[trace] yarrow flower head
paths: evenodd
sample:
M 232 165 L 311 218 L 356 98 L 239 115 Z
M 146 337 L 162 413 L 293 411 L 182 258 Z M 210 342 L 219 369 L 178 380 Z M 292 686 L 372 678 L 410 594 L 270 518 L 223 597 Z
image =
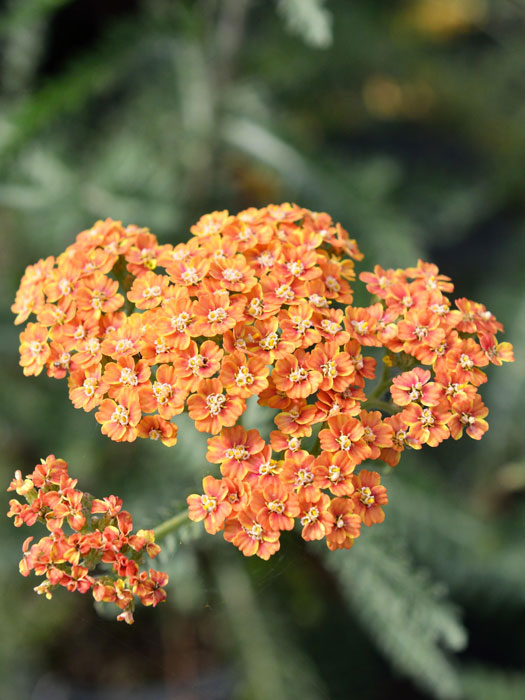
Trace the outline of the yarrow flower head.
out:
M 512 346 L 496 338 L 504 328 L 482 304 L 461 298 L 452 303 L 453 284 L 435 265 L 421 261 L 405 269 L 375 269 L 358 275 L 372 297 L 368 306 L 353 306 L 354 265 L 363 258 L 354 239 L 327 214 L 314 212 L 291 203 L 232 213 L 224 211 L 204 215 L 192 228 L 189 242 L 161 245 L 150 231 L 107 219 L 80 233 L 64 253 L 27 268 L 13 306 L 17 325 L 34 316 L 20 335 L 20 363 L 25 374 L 67 378 L 73 406 L 94 413 L 103 433 L 116 442 L 147 438 L 172 446 L 178 441 L 174 417 L 186 411 L 199 432 L 209 433 L 207 460 L 216 467 L 215 476 L 204 476 L 202 492 L 187 496 L 189 519 L 202 522 L 210 534 L 221 533 L 245 554 L 267 559 L 279 549 L 281 533 L 297 528 L 305 540 L 324 540 L 330 550 L 351 548 L 363 525 L 382 523 L 388 498 L 379 473 L 370 469 L 373 460 L 396 466 L 403 450 L 436 446 L 449 437 L 480 439 L 489 427 L 479 388 L 487 381 L 486 366 L 514 360 Z M 53 486 L 37 496 L 29 481 L 17 481 L 16 488 L 32 494 L 29 506 L 11 505 L 16 525 L 43 519 L 53 534 L 28 550 L 23 568 L 47 575 L 46 591 L 59 584 L 93 590 L 100 600 L 124 601 L 136 594 L 149 605 L 161 599 L 162 574 L 138 573 L 128 555 L 107 554 L 104 537 L 129 538 L 128 525 L 111 500 L 104 500 L 104 529 L 94 525 L 78 496 L 65 496 Z M 275 413 L 275 428 L 266 443 L 257 429 L 240 424 L 251 397 Z M 86 560 L 101 553 L 120 576 L 115 583 L 96 583 Z M 71 555 L 60 529 L 66 519 L 82 540 Z M 383 348 L 382 377 L 376 376 L 378 348 Z
M 160 551 L 152 530 L 140 530 L 134 534 L 131 515 L 122 508 L 122 500 L 113 495 L 99 499 L 77 489 L 77 481 L 69 476 L 67 463 L 51 454 L 37 466 L 32 473 L 24 477 L 18 470 L 8 489 L 25 498 L 26 504 L 11 498 L 8 516 L 13 517 L 15 526 L 32 526 L 38 521 L 47 528 L 48 534 L 34 544 L 32 536 L 26 539 L 23 546 L 24 557 L 20 562 L 20 573 L 26 577 L 32 572 L 45 578 L 34 590 L 50 599 L 54 590 L 61 586 L 70 591 L 91 592 L 96 601 L 113 603 L 121 610 L 116 619 L 132 623 L 136 600 L 147 606 L 155 606 L 166 599 L 164 587 L 168 582 L 167 574 L 151 569 L 144 569 L 147 557 L 154 558 Z

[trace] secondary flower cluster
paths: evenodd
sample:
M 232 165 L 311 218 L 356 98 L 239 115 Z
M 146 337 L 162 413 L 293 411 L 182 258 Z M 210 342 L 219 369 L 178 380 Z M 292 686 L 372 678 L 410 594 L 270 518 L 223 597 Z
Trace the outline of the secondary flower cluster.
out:
M 77 481 L 68 476 L 68 463 L 51 455 L 37 465 L 32 473 L 24 478 L 18 470 L 8 489 L 25 498 L 26 504 L 11 498 L 8 516 L 13 517 L 15 526 L 32 525 L 39 521 L 45 524 L 50 533 L 32 545 L 33 537 L 26 538 L 23 546 L 24 556 L 20 563 L 20 572 L 26 577 L 32 571 L 46 579 L 34 590 L 50 599 L 57 586 L 83 593 L 91 590 L 95 600 L 114 603 L 121 611 L 117 619 L 132 623 L 136 597 L 146 606 L 155 606 L 166 599 L 164 587 L 168 581 L 167 574 L 152 569 L 139 571 L 146 555 L 153 558 L 160 552 L 152 530 L 140 530 L 134 535 L 131 515 L 122 509 L 122 501 L 114 495 L 98 500 L 76 488 Z M 68 524 L 72 534 L 66 534 L 63 528 Z
M 447 295 L 454 285 L 431 264 L 419 261 L 416 267 L 360 273 L 372 298 L 369 306 L 353 306 L 354 261 L 363 259 L 355 242 L 330 216 L 287 204 L 246 210 L 234 216 L 225 211 L 203 216 L 193 228 L 190 242 L 161 246 L 149 231 L 109 220 L 79 234 L 75 243 L 56 259 L 48 258 L 27 269 L 13 307 L 20 324 L 32 313 L 37 317 L 21 334 L 21 364 L 26 374 L 39 374 L 45 366 L 49 376 L 68 378 L 72 403 L 95 414 L 104 434 L 118 441 L 147 437 L 174 445 L 178 429 L 171 419 L 187 409 L 198 430 L 209 434 L 207 459 L 220 468 L 221 478 L 205 477 L 202 493 L 188 497 L 190 519 L 203 521 L 209 533 L 222 532 L 245 554 L 267 558 L 279 548 L 279 535 L 299 521 L 305 540 L 324 539 L 330 549 L 351 547 L 361 525 L 381 522 L 387 497 L 377 472 L 354 469 L 366 460 L 381 460 L 394 467 L 405 448 L 420 449 L 424 444 L 435 446 L 450 436 L 457 440 L 464 432 L 478 440 L 487 429 L 486 409 L 477 390 L 487 379 L 481 367 L 513 360 L 512 346 L 495 338 L 502 326 L 483 305 L 461 298 L 453 306 Z M 240 420 L 250 396 L 276 412 L 274 430 L 267 445 L 257 430 L 243 428 Z M 366 383 L 376 378 L 376 360 L 362 351 L 373 347 L 385 349 L 382 375 L 370 392 Z

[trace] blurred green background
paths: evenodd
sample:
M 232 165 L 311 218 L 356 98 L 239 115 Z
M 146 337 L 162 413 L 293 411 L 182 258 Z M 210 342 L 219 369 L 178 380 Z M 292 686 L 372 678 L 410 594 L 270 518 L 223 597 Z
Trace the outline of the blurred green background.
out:
M 407 455 L 384 479 L 391 496 L 384 525 L 365 532 L 351 552 L 327 553 L 323 545 L 284 536 L 282 550 L 267 563 L 245 558 L 230 546 L 191 525 L 167 541 L 161 565 L 170 573 L 169 604 L 140 612 L 131 629 L 94 609 L 91 598 L 59 591 L 50 602 L 31 593 L 36 581 L 17 574 L 24 532 L 1 520 L 3 555 L 0 561 L 0 697 L 42 700 L 162 699 L 315 700 L 441 699 L 522 700 L 525 696 L 525 470 L 523 414 L 525 323 L 525 0 L 184 0 L 10 0 L 0 16 L 1 103 L 0 132 L 1 445 L 0 466 L 6 487 L 16 467 L 26 472 L 50 452 L 66 459 L 81 488 L 100 496 L 118 493 L 139 526 L 151 526 L 180 509 L 207 471 L 203 444 L 181 419 L 181 443 L 171 450 L 153 443 L 115 444 L 101 436 L 93 417 L 71 407 L 65 383 L 44 377 L 24 378 L 18 364 L 18 335 L 9 308 L 25 266 L 64 249 L 79 231 L 108 216 L 151 228 L 162 242 L 185 240 L 190 225 L 204 212 L 288 201 L 330 213 L 354 235 L 366 256 L 359 269 L 414 265 L 418 257 L 435 262 L 456 283 L 456 294 L 482 302 L 502 321 L 516 351 L 516 364 L 489 369 L 489 382 L 482 390 L 492 427 L 481 443 L 468 439 Z M 250 415 L 254 425 L 262 420 L 255 407 Z

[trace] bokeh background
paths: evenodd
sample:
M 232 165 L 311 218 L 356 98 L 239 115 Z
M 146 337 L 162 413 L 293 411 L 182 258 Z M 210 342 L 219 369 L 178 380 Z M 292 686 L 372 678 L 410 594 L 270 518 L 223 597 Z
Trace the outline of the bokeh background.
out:
M 64 249 L 79 231 L 108 216 L 151 228 L 163 243 L 186 239 L 190 225 L 205 212 L 289 201 L 330 213 L 350 231 L 367 257 L 358 269 L 414 265 L 419 257 L 436 263 L 456 283 L 456 294 L 483 302 L 502 322 L 516 350 L 516 364 L 488 369 L 489 381 L 482 389 L 492 427 L 481 443 L 468 439 L 407 455 L 395 470 L 383 469 L 390 497 L 385 524 L 363 534 L 352 551 L 327 555 L 323 545 L 285 537 L 281 551 L 267 563 L 249 559 L 193 524 L 166 541 L 162 564 L 170 575 L 168 604 L 140 612 L 131 628 L 96 611 L 90 597 L 59 591 L 51 602 L 36 596 L 17 570 L 24 532 L 1 519 L 0 600 L 0 697 L 38 700 L 167 699 L 196 700 L 441 699 L 522 700 L 525 696 L 525 458 L 524 454 L 525 238 L 525 2 L 519 0 L 33 0 L 6 2 L 0 18 L 1 102 L 0 128 L 1 474 L 6 487 L 16 467 L 26 471 L 49 452 L 65 458 L 84 489 L 98 495 L 120 494 L 138 526 L 151 526 L 179 510 L 207 471 L 203 444 L 182 420 L 180 444 L 172 450 L 153 443 L 114 444 L 101 435 L 93 418 L 69 404 L 65 383 L 41 377 L 24 378 L 17 364 L 18 334 L 8 310 L 25 266 Z M 250 419 L 264 421 L 255 408 Z

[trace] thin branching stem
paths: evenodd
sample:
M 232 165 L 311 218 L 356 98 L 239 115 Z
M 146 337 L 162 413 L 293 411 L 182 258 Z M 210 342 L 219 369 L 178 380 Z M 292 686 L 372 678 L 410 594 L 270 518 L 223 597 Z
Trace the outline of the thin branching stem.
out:
M 168 534 L 186 523 L 189 519 L 189 511 L 187 509 L 160 524 L 154 529 L 155 539 L 157 542 L 162 539 Z

